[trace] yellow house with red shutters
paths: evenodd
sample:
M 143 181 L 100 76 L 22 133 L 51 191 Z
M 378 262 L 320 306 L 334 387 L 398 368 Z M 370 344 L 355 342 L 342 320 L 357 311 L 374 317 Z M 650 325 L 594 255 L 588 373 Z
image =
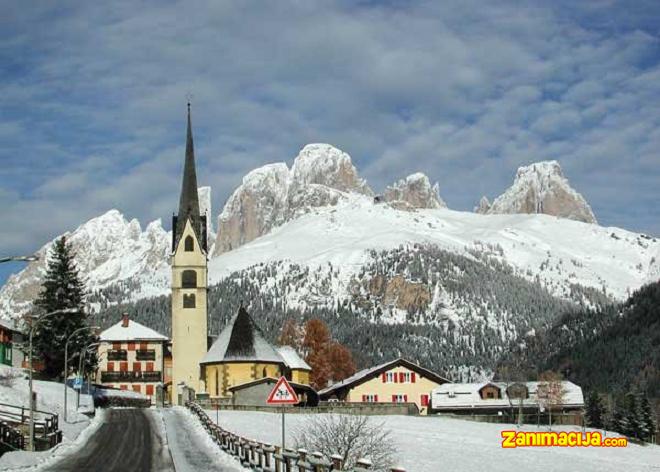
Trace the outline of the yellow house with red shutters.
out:
M 431 391 L 441 385 L 451 381 L 406 359 L 400 358 L 395 360 L 361 371 L 346 379 L 318 392 L 320 397 L 323 401 L 341 401 L 351 403 L 414 403 L 421 414 L 427 414 Z

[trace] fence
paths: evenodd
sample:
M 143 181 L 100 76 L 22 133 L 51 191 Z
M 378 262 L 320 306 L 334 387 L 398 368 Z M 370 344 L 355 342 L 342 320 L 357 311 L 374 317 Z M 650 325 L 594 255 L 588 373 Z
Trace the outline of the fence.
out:
M 450 417 L 454 418 L 479 422 L 492 423 L 504 423 L 517 424 L 519 416 L 517 412 L 512 413 L 508 412 L 502 415 L 494 414 L 464 414 L 438 413 L 438 416 Z M 582 413 L 553 413 L 551 418 L 553 425 L 562 425 L 583 426 L 583 420 Z M 523 416 L 523 424 L 532 425 L 547 425 L 550 419 L 547 413 L 540 414 L 534 413 L 525 413 Z
M 187 402 L 186 406 L 197 416 L 208 433 L 220 448 L 229 454 L 238 458 L 242 465 L 249 467 L 255 470 L 267 472 L 362 472 L 369 471 L 372 463 L 366 459 L 357 460 L 358 466 L 350 471 L 343 468 L 342 456 L 334 455 L 329 458 L 318 452 L 310 453 L 302 448 L 296 451 L 279 447 L 245 438 L 225 430 L 211 420 L 201 406 L 194 402 Z M 391 468 L 391 472 L 405 472 L 404 468 Z
M 26 444 L 25 439 L 29 426 L 29 411 L 26 407 L 0 403 L 0 437 L 3 445 L 10 449 L 24 449 Z M 39 410 L 34 410 L 34 431 L 35 449 L 40 450 L 48 449 L 60 443 L 62 439 L 62 433 L 59 429 L 58 415 Z
M 342 402 L 332 403 L 321 402 L 317 407 L 300 407 L 296 406 L 287 408 L 287 413 L 296 414 L 309 414 L 324 413 L 362 415 L 418 415 L 419 411 L 415 403 L 410 403 L 346 403 Z M 195 402 L 205 409 L 239 411 L 280 412 L 280 407 L 256 405 L 235 405 L 226 401 L 225 402 L 214 399 L 203 399 L 197 398 Z

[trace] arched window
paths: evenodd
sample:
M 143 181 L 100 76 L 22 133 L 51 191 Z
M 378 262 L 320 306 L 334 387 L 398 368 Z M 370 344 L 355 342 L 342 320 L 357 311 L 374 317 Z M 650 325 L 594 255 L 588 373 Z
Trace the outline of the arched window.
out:
M 262 372 L 262 376 L 263 378 L 267 377 L 267 371 L 266 367 L 264 367 Z
M 189 235 L 185 239 L 184 245 L 185 245 L 184 249 L 186 252 L 190 252 L 194 251 L 194 242 L 193 237 Z
M 183 297 L 183 308 L 195 308 L 196 306 L 195 294 L 184 294 Z
M 182 273 L 182 288 L 197 288 L 197 278 L 195 270 L 184 270 Z

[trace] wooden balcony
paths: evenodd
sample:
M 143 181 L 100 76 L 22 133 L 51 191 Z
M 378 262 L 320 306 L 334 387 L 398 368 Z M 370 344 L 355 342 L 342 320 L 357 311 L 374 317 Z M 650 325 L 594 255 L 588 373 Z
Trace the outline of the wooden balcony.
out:
M 136 353 L 136 360 L 139 361 L 155 361 L 156 357 L 156 353 L 155 350 L 137 350 Z
M 126 361 L 127 359 L 127 351 L 125 350 L 108 350 L 107 353 L 108 361 Z

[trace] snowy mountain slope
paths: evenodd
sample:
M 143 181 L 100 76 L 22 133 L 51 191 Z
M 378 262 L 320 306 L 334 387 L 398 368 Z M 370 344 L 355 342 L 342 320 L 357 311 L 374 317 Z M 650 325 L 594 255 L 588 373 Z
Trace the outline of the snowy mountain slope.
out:
M 657 239 L 616 228 L 606 228 L 544 215 L 482 215 L 445 209 L 398 210 L 386 205 L 375 205 L 369 196 L 345 193 L 343 200 L 335 206 L 317 208 L 236 249 L 210 259 L 210 283 L 216 283 L 232 272 L 262 263 L 284 260 L 315 268 L 330 262 L 342 272 L 334 289 L 339 294 L 348 292 L 348 282 L 371 258 L 370 251 L 393 249 L 407 243 L 425 243 L 456 253 L 485 252 L 509 264 L 522 276 L 531 281 L 537 281 L 557 295 L 565 296 L 573 283 L 596 288 L 620 299 L 625 298 L 629 292 L 659 277 L 660 245 Z M 87 277 L 89 291 L 121 286 L 120 301 L 169 293 L 169 268 L 168 261 L 170 236 L 156 220 L 142 232 L 136 220 L 129 222 L 116 209 L 86 223 L 70 234 L 70 241 L 76 250 L 82 274 Z M 15 318 L 25 311 L 38 292 L 45 262 L 43 257 L 18 274 L 12 276 L 0 291 L 0 310 L 3 318 Z M 51 242 L 38 251 L 44 257 Z
M 495 256 L 514 267 L 529 280 L 537 280 L 558 295 L 562 295 L 571 283 L 605 290 L 614 297 L 622 299 L 631 291 L 654 279 L 657 273 L 657 262 L 660 258 L 660 244 L 659 240 L 616 228 L 606 228 L 546 215 L 482 215 L 445 209 L 423 209 L 412 212 L 396 210 L 386 205 L 374 205 L 368 197 L 352 195 L 334 207 L 318 208 L 239 248 L 210 260 L 210 283 L 215 283 L 231 272 L 269 261 L 286 260 L 311 266 L 320 266 L 327 263 L 343 268 L 347 278 L 369 259 L 369 250 L 392 249 L 406 243 L 426 243 L 455 252 L 467 254 L 471 251 L 493 251 L 488 245 L 497 248 Z
M 516 175 L 513 185 L 493 201 L 492 205 L 487 205 L 487 200 L 481 200 L 477 211 L 492 214 L 523 213 L 541 213 L 591 223 L 598 223 L 589 205 L 581 194 L 574 190 L 564 176 L 558 161 L 543 161 L 519 168 Z
M 169 287 L 167 258 L 169 253 L 171 236 L 163 228 L 160 220 L 152 221 L 143 232 L 137 219 L 129 221 L 117 210 L 110 210 L 104 214 L 90 220 L 65 236 L 74 249 L 77 264 L 81 274 L 87 281 L 88 288 L 97 289 L 125 281 L 139 279 L 143 284 L 142 288 L 136 290 L 133 296 L 139 298 L 165 293 Z M 10 277 L 0 291 L 0 318 L 16 318 L 29 309 L 31 303 L 39 293 L 49 253 L 53 240 L 40 248 L 37 252 L 39 260 L 31 263 L 21 272 Z

